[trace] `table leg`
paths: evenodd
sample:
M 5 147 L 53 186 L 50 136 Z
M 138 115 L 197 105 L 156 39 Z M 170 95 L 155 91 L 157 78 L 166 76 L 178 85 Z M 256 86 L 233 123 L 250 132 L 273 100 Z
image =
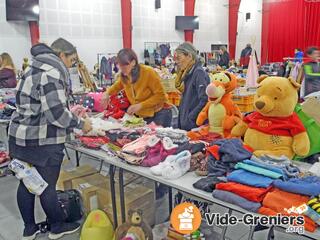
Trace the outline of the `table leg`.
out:
M 168 190 L 169 206 L 169 216 L 171 214 L 173 206 L 172 204 L 173 200 L 172 192 L 172 188 L 168 186 L 169 189 Z
M 113 212 L 114 224 L 114 229 L 116 229 L 118 227 L 117 214 L 116 202 L 115 187 L 114 174 L 115 176 L 115 167 L 112 165 L 110 165 L 109 172 L 110 182 L 111 196 Z
M 123 224 L 126 220 L 126 214 L 125 203 L 124 188 L 123 171 L 123 170 L 121 167 L 119 170 L 119 188 L 120 202 L 121 212 L 122 222 Z
M 253 240 L 253 236 L 255 231 L 255 226 L 250 226 L 249 237 L 248 235 L 248 240 Z
M 226 239 L 225 234 L 226 236 L 228 226 L 226 225 L 222 227 L 221 240 L 225 240 Z M 228 209 L 228 215 L 230 216 L 232 213 L 232 209 Z
M 80 165 L 80 160 L 79 153 L 76 149 L 75 151 L 76 157 L 76 166 L 79 167 Z
M 67 158 L 70 162 L 71 159 L 69 153 L 66 147 L 64 147 Z

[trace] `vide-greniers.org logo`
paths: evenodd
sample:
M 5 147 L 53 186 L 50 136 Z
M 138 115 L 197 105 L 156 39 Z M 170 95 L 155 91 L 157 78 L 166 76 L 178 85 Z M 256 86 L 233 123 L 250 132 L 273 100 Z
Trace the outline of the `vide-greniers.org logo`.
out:
M 248 213 L 243 215 L 240 217 L 226 213 L 225 214 L 215 213 L 206 213 L 205 216 L 207 222 L 209 226 L 213 226 L 214 224 L 218 226 L 233 226 L 242 223 L 248 226 L 254 226 L 258 225 L 267 226 L 281 226 L 286 227 L 286 233 L 293 233 L 304 234 L 304 226 L 305 220 L 303 216 L 287 216 L 279 214 L 275 216 L 270 216 L 256 215 Z

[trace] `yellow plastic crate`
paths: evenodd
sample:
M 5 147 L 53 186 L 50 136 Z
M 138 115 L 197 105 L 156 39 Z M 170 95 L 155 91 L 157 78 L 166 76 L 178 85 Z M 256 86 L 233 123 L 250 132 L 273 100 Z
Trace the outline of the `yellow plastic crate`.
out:
M 254 107 L 253 103 L 251 104 L 237 104 L 241 112 L 246 113 L 246 112 L 250 112 L 254 111 Z
M 246 96 L 233 96 L 232 98 L 234 102 L 235 103 L 239 105 L 239 104 L 243 105 L 247 105 L 251 104 L 252 106 L 254 99 L 254 95 L 248 95 Z

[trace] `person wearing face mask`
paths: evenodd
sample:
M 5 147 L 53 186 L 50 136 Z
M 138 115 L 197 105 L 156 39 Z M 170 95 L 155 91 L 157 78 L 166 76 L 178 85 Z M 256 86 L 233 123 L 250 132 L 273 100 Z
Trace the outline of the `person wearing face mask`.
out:
M 101 103 L 104 108 L 108 105 L 110 95 L 117 94 L 119 91 L 124 90 L 131 105 L 126 112 L 130 115 L 135 115 L 144 119 L 148 123 L 154 122 L 156 124 L 165 127 L 171 126 L 172 116 L 171 108 L 168 102 L 167 97 L 159 76 L 151 67 L 138 63 L 138 59 L 136 53 L 131 49 L 121 49 L 117 55 L 117 62 L 120 69 L 120 73 L 116 81 L 106 92 L 102 98 Z
M 59 175 L 61 166 L 64 156 L 64 145 L 68 136 L 74 128 L 82 129 L 86 133 L 92 129 L 90 120 L 86 119 L 81 119 L 70 112 L 68 101 L 68 86 L 69 74 L 67 68 L 71 67 L 76 54 L 76 49 L 72 44 L 64 39 L 58 38 L 50 47 L 42 43 L 36 45 L 31 48 L 32 61 L 29 67 L 18 84 L 16 98 L 16 111 L 13 113 L 9 127 L 9 153 L 11 157 L 33 165 L 42 177 L 49 184 L 40 197 L 40 201 L 43 209 L 51 226 L 49 235 L 49 239 L 58 239 L 64 235 L 72 233 L 78 230 L 80 226 L 78 223 L 65 223 L 63 213 L 57 198 L 56 185 Z M 21 180 L 17 192 L 17 198 L 18 206 L 24 222 L 25 227 L 22 239 L 29 240 L 35 239 L 40 230 L 35 221 L 34 211 L 35 195 L 29 192 Z
M 206 93 L 206 88 L 210 81 L 210 79 L 208 75 L 203 68 L 201 63 L 197 56 L 197 52 L 194 46 L 190 42 L 185 42 L 179 46 L 176 50 L 176 63 L 178 68 L 178 72 L 176 80 L 176 88 L 182 93 L 182 97 L 179 108 L 178 128 L 189 131 L 190 130 L 197 127 L 196 122 L 198 115 L 206 104 L 208 100 Z

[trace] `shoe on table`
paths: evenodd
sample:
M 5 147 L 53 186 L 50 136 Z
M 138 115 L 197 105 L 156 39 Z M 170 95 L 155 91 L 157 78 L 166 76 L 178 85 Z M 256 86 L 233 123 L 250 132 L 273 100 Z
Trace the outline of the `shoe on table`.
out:
M 41 232 L 38 226 L 36 225 L 32 225 L 34 226 L 29 226 L 25 227 L 23 235 L 22 240 L 32 240 L 36 239 L 36 236 Z
M 58 224 L 61 226 L 54 226 L 51 228 L 51 232 L 49 234 L 49 239 L 53 240 L 58 239 L 66 235 L 75 233 L 76 232 L 80 229 L 80 224 L 75 222 L 76 223 L 64 223 Z

